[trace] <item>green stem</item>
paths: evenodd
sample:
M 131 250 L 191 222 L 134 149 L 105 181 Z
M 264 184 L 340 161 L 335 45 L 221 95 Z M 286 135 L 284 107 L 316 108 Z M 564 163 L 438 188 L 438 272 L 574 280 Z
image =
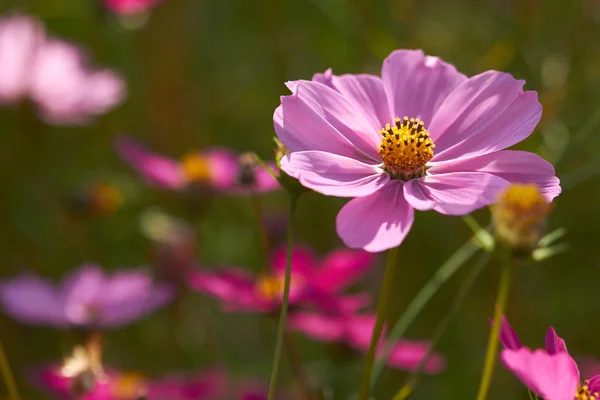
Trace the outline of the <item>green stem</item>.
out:
M 371 382 L 371 387 L 374 386 L 386 363 L 394 344 L 403 337 L 412 323 L 443 284 L 453 276 L 459 269 L 479 248 L 475 243 L 476 234 L 461 246 L 452 256 L 445 261 L 435 274 L 421 289 L 408 305 L 405 311 L 392 329 L 383 348 L 381 356 L 375 364 L 373 371 L 373 378 Z
M 9 396 L 10 400 L 20 400 L 20 398 L 15 380 L 3 347 L 0 341 L 0 368 Z
M 416 387 L 418 383 L 420 374 L 427 362 L 434 348 L 446 331 L 449 326 L 450 322 L 454 319 L 467 296 L 470 292 L 477 278 L 487 264 L 490 258 L 490 253 L 483 253 L 477 262 L 463 282 L 457 294 L 452 303 L 448 312 L 437 325 L 432 335 L 428 352 L 419 363 L 417 367 L 410 374 L 405 381 L 403 386 L 392 400 L 404 400 Z
M 488 345 L 484 364 L 484 368 L 477 397 L 476 400 L 486 400 L 490 388 L 496 361 L 499 344 L 499 335 L 501 324 L 501 320 L 505 310 L 508 298 L 513 269 L 513 261 L 512 254 L 507 250 L 503 260 L 502 271 L 497 297 L 493 323 L 488 340 Z
M 366 356 L 363 372 L 361 387 L 359 393 L 358 400 L 367 400 L 371 387 L 371 378 L 375 357 L 375 353 L 378 346 L 387 312 L 387 308 L 393 285 L 395 272 L 397 264 L 398 247 L 388 250 L 388 255 L 383 283 L 378 303 L 376 320 L 372 335 L 368 352 Z
M 287 237 L 287 244 L 286 265 L 284 281 L 284 289 L 282 303 L 279 320 L 273 365 L 270 380 L 268 396 L 268 400 L 273 400 L 275 395 L 282 351 L 284 340 L 288 307 L 290 287 L 291 275 L 294 230 L 293 227 L 294 215 L 298 200 L 298 196 L 292 194 L 290 200 L 289 215 Z

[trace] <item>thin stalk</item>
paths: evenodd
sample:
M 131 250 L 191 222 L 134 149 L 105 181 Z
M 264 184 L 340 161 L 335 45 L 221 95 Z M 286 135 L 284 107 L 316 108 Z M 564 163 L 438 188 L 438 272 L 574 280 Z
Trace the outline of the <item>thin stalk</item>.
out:
M 477 262 L 463 282 L 447 313 L 438 324 L 435 329 L 430 340 L 430 347 L 427 353 L 406 379 L 400 391 L 394 396 L 393 400 L 403 400 L 415 389 L 418 384 L 420 374 L 428 361 L 433 349 L 447 330 L 451 322 L 457 314 L 460 308 L 466 299 L 481 272 L 488 263 L 490 257 L 490 253 L 483 253 Z
M 294 215 L 298 200 L 298 196 L 292 194 L 290 200 L 289 214 L 287 236 L 287 244 L 286 265 L 284 281 L 284 289 L 282 303 L 279 320 L 273 365 L 270 380 L 268 396 L 268 400 L 273 400 L 275 395 L 282 351 L 284 340 L 286 325 L 289 298 L 291 275 L 293 245 L 294 239 L 294 231 L 293 227 Z
M 483 372 L 477 397 L 476 400 L 486 400 L 490 388 L 496 362 L 499 344 L 499 335 L 501 324 L 501 320 L 506 307 L 512 277 L 514 260 L 511 253 L 506 251 L 502 264 L 502 270 L 499 289 L 496 300 L 496 306 L 492 328 L 489 337 Z
M 288 359 L 298 387 L 303 394 L 305 400 L 313 400 L 316 398 L 321 398 L 317 395 L 314 395 L 310 382 L 306 374 L 301 357 L 293 337 L 289 332 L 284 332 L 284 342 Z
M 0 341 L 0 367 L 3 379 L 7 388 L 10 400 L 20 400 L 20 398 L 15 380 L 3 347 L 2 343 Z
M 371 384 L 373 388 L 384 367 L 395 343 L 401 339 L 406 333 L 408 329 L 420 313 L 442 285 L 454 275 L 477 251 L 479 247 L 475 242 L 477 234 L 474 236 L 457 249 L 440 267 L 434 275 L 421 289 L 408 305 L 405 311 L 393 327 L 384 346 L 380 357 L 375 364 Z
M 378 303 L 376 320 L 372 335 L 368 352 L 365 360 L 362 378 L 362 382 L 360 387 L 358 400 L 367 400 L 371 387 L 371 379 L 375 357 L 375 353 L 378 346 L 386 316 L 389 300 L 393 285 L 395 272 L 397 264 L 398 246 L 389 250 L 387 260 L 384 278 Z

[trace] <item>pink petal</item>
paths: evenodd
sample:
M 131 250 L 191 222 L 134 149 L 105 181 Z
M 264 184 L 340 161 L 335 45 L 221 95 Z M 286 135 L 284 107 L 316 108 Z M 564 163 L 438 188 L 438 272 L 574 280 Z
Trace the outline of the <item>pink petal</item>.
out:
M 523 92 L 524 81 L 514 79 L 510 74 L 493 71 L 489 71 L 470 78 L 454 90 L 440 106 L 429 128 L 433 140 L 436 145 L 436 154 L 433 161 L 441 161 L 476 155 L 486 154 L 507 148 L 525 139 L 530 135 L 541 118 L 542 108 L 537 98 L 537 93 L 532 91 Z
M 402 118 L 406 115 L 410 118 L 418 118 L 424 121 L 426 129 L 430 126 L 434 115 L 444 100 L 458 85 L 466 80 L 466 76 L 456 71 L 455 67 L 442 61 L 438 57 L 425 56 L 421 50 L 396 50 L 385 59 L 382 68 L 382 77 L 386 93 L 390 103 L 390 113 L 395 117 Z
M 355 159 L 321 151 L 299 151 L 285 156 L 281 161 L 281 169 L 291 176 L 299 180 L 302 185 L 326 195 L 345 197 L 359 197 L 369 195 L 382 188 L 391 178 L 379 166 L 369 165 Z
M 563 352 L 568 353 L 566 345 L 564 340 L 557 335 L 553 327 L 549 327 L 545 339 L 545 345 L 547 353 L 552 355 L 558 353 Z
M 238 155 L 226 148 L 218 147 L 213 147 L 202 152 L 201 156 L 206 158 L 210 167 L 210 177 L 211 183 L 215 188 L 226 192 L 239 189 L 237 180 L 239 171 Z
M 348 344 L 361 351 L 366 352 L 369 348 L 372 336 L 376 321 L 376 315 L 353 315 L 346 318 L 347 332 L 348 337 L 347 338 Z M 385 327 L 381 337 L 383 338 L 385 331 Z M 383 342 L 382 338 L 381 342 Z
M 596 375 L 600 375 L 600 361 L 593 356 L 589 355 L 585 355 L 583 356 L 577 357 L 577 363 L 579 367 L 582 377 L 587 378 L 591 377 L 595 377 Z M 595 380 L 600 384 L 600 378 Z M 600 392 L 600 388 L 596 390 Z
M 377 132 L 373 130 L 364 116 L 348 101 L 338 92 L 318 82 L 304 81 L 299 81 L 292 86 L 295 90 L 293 95 L 281 97 L 281 106 L 276 109 L 274 116 L 275 129 L 279 138 L 291 151 L 318 150 L 359 159 L 363 161 L 380 162 L 377 150 L 381 140 Z
M 146 11 L 150 8 L 155 6 L 163 0 L 104 0 L 106 5 L 113 13 L 121 15 L 130 15 L 142 13 Z
M 296 312 L 291 314 L 288 320 L 288 327 L 293 330 L 301 332 L 317 340 L 329 342 L 342 340 L 345 334 L 345 324 L 341 318 L 319 314 L 303 312 Z
M 109 70 L 103 70 L 90 73 L 87 79 L 85 91 L 82 101 L 85 104 L 81 106 L 87 115 L 100 115 L 109 111 L 114 107 L 122 102 L 125 96 L 125 84 L 122 78 L 115 73 Z
M 388 360 L 388 364 L 393 367 L 405 370 L 413 370 L 417 368 L 422 361 L 427 355 L 430 349 L 430 343 L 426 342 L 401 340 L 393 347 Z M 445 360 L 443 356 L 436 352 L 432 352 L 425 363 L 423 371 L 427 373 L 434 374 L 442 372 L 445 367 Z
M 414 217 L 414 210 L 405 200 L 402 191 L 403 182 L 398 181 L 392 181 L 382 189 L 368 196 L 352 199 L 339 212 L 336 219 L 337 233 L 347 246 L 351 248 L 361 248 L 370 252 L 380 252 L 398 246 L 403 240 L 411 228 Z
M 47 324 L 55 326 L 64 326 L 67 322 L 64 315 L 64 304 L 62 296 L 52 283 L 43 280 L 34 276 L 22 276 L 0 283 L 0 299 L 6 313 L 17 320 L 27 323 L 34 324 Z
M 23 96 L 27 95 L 30 88 L 31 66 L 35 58 L 35 52 L 42 43 L 44 39 L 44 30 L 41 23 L 37 19 L 27 16 L 18 14 L 0 19 L 0 21 L 0 74 L 0 102 L 5 103 L 13 103 L 19 101 Z
M 308 246 L 302 245 L 297 245 L 293 247 L 292 256 L 292 272 L 303 277 L 309 278 L 313 276 L 318 267 L 318 263 L 316 255 Z M 285 272 L 287 252 L 286 246 L 281 246 L 274 250 L 271 256 L 271 267 L 276 274 L 284 274 Z
M 555 170 L 551 164 L 536 154 L 522 151 L 507 150 L 504 150 L 478 156 L 463 158 L 437 163 L 433 163 L 429 171 L 433 174 L 455 172 L 465 172 L 476 171 L 489 173 L 500 177 L 512 183 L 535 183 L 538 187 L 546 199 L 549 202 L 561 192 L 560 181 L 555 175 Z
M 332 75 L 330 68 L 327 73 L 319 75 L 315 74 L 313 81 L 322 83 L 332 88 L 340 93 L 347 100 L 365 117 L 374 132 L 378 132 L 385 127 L 386 124 L 392 122 L 394 117 L 390 112 L 386 93 L 382 81 L 379 77 L 371 75 L 363 74 L 354 75 L 350 74 L 339 76 Z
M 467 214 L 479 208 L 495 203 L 500 192 L 509 186 L 509 182 L 501 178 L 491 174 L 475 172 L 459 172 L 453 173 L 428 175 L 422 178 L 407 181 L 404 187 L 404 195 L 408 203 L 413 207 L 419 210 L 428 210 L 432 209 L 447 215 L 460 215 Z
M 62 285 L 62 290 L 65 300 L 65 312 L 66 316 L 71 323 L 83 325 L 90 324 L 92 316 L 90 307 L 96 307 L 103 295 L 103 289 L 106 282 L 106 278 L 101 268 L 94 264 L 84 265 L 64 279 Z
M 115 145 L 116 151 L 122 159 L 130 164 L 135 170 L 146 178 L 149 182 L 160 187 L 177 190 L 181 189 L 188 183 L 178 163 L 171 159 L 157 155 L 156 153 L 150 152 L 132 140 L 124 137 L 116 138 Z
M 501 322 L 499 337 L 500 341 L 505 348 L 513 350 L 517 350 L 522 347 L 522 346 L 516 333 L 505 316 L 503 316 Z M 493 321 L 490 317 L 490 323 L 493 324 Z
M 365 251 L 357 250 L 340 249 L 330 252 L 325 258 L 321 264 L 321 269 L 315 273 L 313 279 L 311 279 L 311 285 L 327 292 L 333 292 L 338 291 L 355 282 L 361 278 L 373 267 L 374 255 Z
M 596 375 L 596 376 L 591 377 L 588 384 L 590 392 L 593 393 L 600 393 L 600 376 Z M 587 375 L 585 376 L 589 376 L 591 375 Z
M 542 350 L 537 350 L 533 352 L 529 349 L 524 347 L 518 350 L 504 349 L 501 353 L 501 358 L 506 367 L 514 373 L 526 386 L 546 400 L 573 400 L 579 383 L 580 376 L 575 362 L 567 353 L 563 352 L 551 355 Z
M 256 186 L 254 190 L 258 193 L 265 193 L 281 189 L 279 182 L 275 179 L 267 169 L 261 166 L 258 166 L 255 172 Z M 269 165 L 272 171 L 276 172 L 278 175 L 278 168 L 275 162 L 267 162 L 267 165 Z

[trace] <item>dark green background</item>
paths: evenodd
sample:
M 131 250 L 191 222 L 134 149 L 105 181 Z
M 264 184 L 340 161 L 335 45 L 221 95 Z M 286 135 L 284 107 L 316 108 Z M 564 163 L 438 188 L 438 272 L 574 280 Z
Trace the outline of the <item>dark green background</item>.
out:
M 590 119 L 600 105 L 600 3 L 593 1 L 542 0 L 419 1 L 299 0 L 295 1 L 203 0 L 167 0 L 153 11 L 147 24 L 136 30 L 125 29 L 116 17 L 100 12 L 93 0 L 28 0 L 27 10 L 42 17 L 52 34 L 90 47 L 95 62 L 120 70 L 126 78 L 129 93 L 125 104 L 88 127 L 49 127 L 35 119 L 28 108 L 0 110 L 0 264 L 3 278 L 29 269 L 56 279 L 86 260 L 94 260 L 109 269 L 151 264 L 152 246 L 139 229 L 139 214 L 155 205 L 170 214 L 188 219 L 198 230 L 200 264 L 237 264 L 258 271 L 262 258 L 249 198 L 221 198 L 214 201 L 205 217 L 195 215 L 180 196 L 149 189 L 114 153 L 110 143 L 117 133 L 128 134 L 175 158 L 188 150 L 217 144 L 271 158 L 273 145 L 272 113 L 286 90 L 284 80 L 307 79 L 331 66 L 335 73 L 379 73 L 382 60 L 395 48 L 421 48 L 428 54 L 439 56 L 470 76 L 488 69 L 504 70 L 527 81 L 526 89 L 538 90 L 545 114 L 535 133 L 518 147 L 537 152 L 553 162 L 570 149 L 557 171 L 567 188 L 557 201 L 548 225 L 567 228 L 570 251 L 541 264 L 528 266 L 517 271 L 507 312 L 525 344 L 541 347 L 546 327 L 551 323 L 566 340 L 572 355 L 600 354 L 597 289 L 600 278 L 598 175 L 600 171 L 598 130 Z M 205 367 L 218 359 L 237 377 L 256 377 L 267 383 L 275 338 L 275 323 L 258 315 L 222 314 L 216 303 L 193 293 L 184 298 L 184 318 L 174 326 L 173 309 L 167 308 L 132 326 L 107 334 L 107 363 L 152 374 Z M 490 265 L 439 345 L 449 364 L 443 375 L 424 379 L 412 399 L 474 399 L 483 360 L 499 269 Z M 471 235 L 460 218 L 418 212 L 414 227 L 400 250 L 400 264 L 392 300 L 392 320 L 399 316 L 413 295 L 447 257 Z M 1 315 L 0 336 L 27 398 L 42 397 L 27 387 L 26 374 L 30 366 L 57 359 L 68 353 L 73 338 L 50 329 L 27 327 Z M 309 370 L 315 377 L 331 384 L 334 399 L 344 399 L 357 388 L 358 358 L 337 347 L 312 343 L 299 338 Z M 324 252 L 341 244 L 335 233 L 335 214 L 344 201 L 312 194 L 301 201 L 298 216 L 299 239 Z M 63 199 L 98 181 L 108 181 L 124 191 L 124 207 L 108 217 L 72 217 Z M 467 273 L 465 268 L 444 287 L 409 331 L 411 338 L 428 338 Z M 528 398 L 516 379 L 499 366 L 490 399 Z M 388 399 L 403 384 L 404 372 L 388 372 L 375 398 Z M 264 197 L 269 214 L 285 214 L 286 196 L 278 192 Z M 381 256 L 375 269 L 360 287 L 377 293 L 384 269 Z M 573 148 L 573 137 L 589 122 L 593 125 L 582 147 Z M 205 327 L 219 340 L 209 349 Z M 490 213 L 483 209 L 475 215 L 485 225 Z M 24 7 L 2 0 L 2 10 Z M 292 382 L 286 363 L 281 381 Z

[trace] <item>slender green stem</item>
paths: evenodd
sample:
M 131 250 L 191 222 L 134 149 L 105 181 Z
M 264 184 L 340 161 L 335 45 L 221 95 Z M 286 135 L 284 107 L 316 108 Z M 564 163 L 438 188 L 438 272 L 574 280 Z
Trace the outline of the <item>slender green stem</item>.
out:
M 275 395 L 282 351 L 284 340 L 286 325 L 289 297 L 291 276 L 293 244 L 294 240 L 294 229 L 293 225 L 295 210 L 297 205 L 298 197 L 292 194 L 290 200 L 288 227 L 287 234 L 287 244 L 286 265 L 284 281 L 284 289 L 282 303 L 279 320 L 273 365 L 270 380 L 268 396 L 268 400 L 273 400 Z
M 375 357 L 375 353 L 378 346 L 387 312 L 387 308 L 393 285 L 395 272 L 397 264 L 398 247 L 388 250 L 388 254 L 384 278 L 378 303 L 376 320 L 372 335 L 368 352 L 365 361 L 363 371 L 362 381 L 360 390 L 358 400 L 367 400 L 371 387 L 371 378 Z
M 386 363 L 394 344 L 404 336 L 410 326 L 431 299 L 443 284 L 453 276 L 476 252 L 480 247 L 474 243 L 476 236 L 473 237 L 456 250 L 454 254 L 443 263 L 431 279 L 425 284 L 411 301 L 402 315 L 393 327 L 380 356 L 375 365 L 371 382 L 371 387 L 374 386 Z
M 528 387 L 528 392 L 529 398 L 530 400 L 534 400 L 533 394 L 532 393 L 530 389 Z
M 314 396 L 310 381 L 306 374 L 301 357 L 293 337 L 289 332 L 284 332 L 284 343 L 292 371 L 298 387 L 303 394 L 305 400 L 313 400 L 318 397 L 318 394 Z
M 0 341 L 0 367 L 4 382 L 8 391 L 9 396 L 10 400 L 20 400 L 20 398 L 15 380 L 3 347 L 2 343 Z
M 266 227 L 265 225 L 263 209 L 261 200 L 258 194 L 253 191 L 251 197 L 253 208 L 257 224 L 262 254 L 263 254 L 263 261 L 264 263 L 263 268 L 269 268 L 269 255 L 270 251 L 269 240 Z
M 488 263 L 490 257 L 490 253 L 483 253 L 469 273 L 463 282 L 447 313 L 438 324 L 435 329 L 430 340 L 430 347 L 427 353 L 407 378 L 399 392 L 395 396 L 392 400 L 404 400 L 416 387 L 418 383 L 420 374 L 427 363 L 434 348 L 444 334 L 467 297 L 481 272 Z
M 493 322 L 488 341 L 488 345 L 485 359 L 483 372 L 477 397 L 476 400 L 486 400 L 490 388 L 496 362 L 499 344 L 499 335 L 502 317 L 504 314 L 508 298 L 514 263 L 512 254 L 506 250 L 502 265 L 502 272 L 496 301 L 496 305 Z

